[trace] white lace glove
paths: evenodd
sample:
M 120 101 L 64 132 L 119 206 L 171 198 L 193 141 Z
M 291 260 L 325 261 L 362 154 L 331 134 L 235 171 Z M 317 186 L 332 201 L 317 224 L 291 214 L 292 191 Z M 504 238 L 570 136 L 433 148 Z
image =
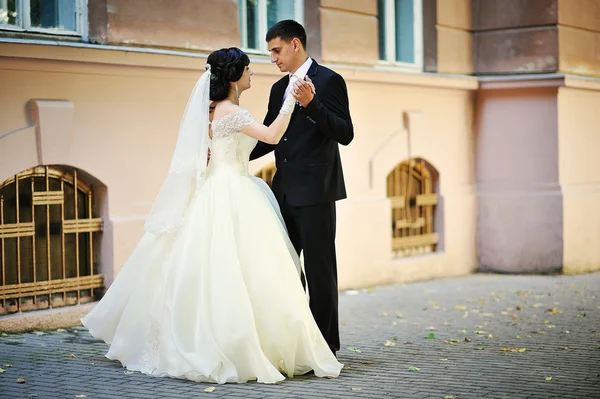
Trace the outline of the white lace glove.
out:
M 294 96 L 290 93 L 287 97 L 282 106 L 279 113 L 284 115 L 291 114 L 293 111 L 297 102 Z

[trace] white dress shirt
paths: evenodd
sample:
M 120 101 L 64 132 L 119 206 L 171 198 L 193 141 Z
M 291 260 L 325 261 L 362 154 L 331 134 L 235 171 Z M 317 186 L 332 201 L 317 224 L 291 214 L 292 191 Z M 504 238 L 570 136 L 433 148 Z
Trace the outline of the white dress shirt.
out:
M 306 61 L 292 74 L 290 72 L 290 79 L 287 87 L 284 94 L 283 102 L 291 92 L 293 87 L 294 82 L 299 79 L 304 80 L 313 61 L 309 56 Z

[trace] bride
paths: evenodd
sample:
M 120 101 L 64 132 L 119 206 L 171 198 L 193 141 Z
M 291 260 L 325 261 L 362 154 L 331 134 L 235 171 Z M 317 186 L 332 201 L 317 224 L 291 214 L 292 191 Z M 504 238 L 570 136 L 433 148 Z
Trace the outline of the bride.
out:
M 251 72 L 247 55 L 237 48 L 216 50 L 208 57 L 206 71 L 195 85 L 185 110 L 169 172 L 145 224 L 146 232 L 119 274 L 102 299 L 82 321 L 91 334 L 110 345 L 107 358 L 120 361 L 128 369 L 155 376 L 168 376 L 202 382 L 243 382 L 254 380 L 264 383 L 274 383 L 313 370 L 318 377 L 337 377 L 342 367 L 330 350 L 314 320 L 299 275 L 301 271 L 300 261 L 289 239 L 275 197 L 264 182 L 248 173 L 249 154 L 259 140 L 274 144 L 278 142 L 288 126 L 295 103 L 293 94 L 287 97 L 276 120 L 268 127 L 254 121 L 249 112 L 238 105 L 240 94 L 250 87 Z

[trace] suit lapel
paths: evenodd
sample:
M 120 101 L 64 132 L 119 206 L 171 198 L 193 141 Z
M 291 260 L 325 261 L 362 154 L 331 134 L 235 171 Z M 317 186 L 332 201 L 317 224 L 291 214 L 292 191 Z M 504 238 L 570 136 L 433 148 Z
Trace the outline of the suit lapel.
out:
M 273 96 L 279 101 L 275 101 L 272 103 L 281 106 L 283 102 L 283 97 L 285 93 L 285 89 L 287 88 L 289 81 L 289 75 L 287 75 L 280 79 L 276 84 L 273 91 Z M 279 109 L 276 110 L 279 111 Z
M 307 75 L 313 82 L 314 84 L 314 77 L 316 76 L 318 68 L 318 64 L 313 58 L 313 61 L 307 73 Z M 302 110 L 303 107 L 297 103 L 294 109 L 294 110 L 290 123 L 291 124 L 293 120 L 297 113 L 297 111 Z
M 311 81 L 316 74 L 317 74 L 319 64 L 313 59 L 313 61 L 307 73 L 307 74 L 311 79 Z

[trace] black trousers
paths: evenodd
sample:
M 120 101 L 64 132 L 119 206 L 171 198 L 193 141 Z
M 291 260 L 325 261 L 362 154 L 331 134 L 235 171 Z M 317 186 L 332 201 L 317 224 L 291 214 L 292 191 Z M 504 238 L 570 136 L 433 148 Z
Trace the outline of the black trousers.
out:
M 338 313 L 338 292 L 337 269 L 335 246 L 336 220 L 336 213 L 335 202 L 299 207 L 292 206 L 284 200 L 280 205 L 282 214 L 292 243 L 299 255 L 303 251 L 306 279 L 308 284 L 310 300 L 310 307 L 315 320 L 330 348 L 335 354 L 340 348 Z

